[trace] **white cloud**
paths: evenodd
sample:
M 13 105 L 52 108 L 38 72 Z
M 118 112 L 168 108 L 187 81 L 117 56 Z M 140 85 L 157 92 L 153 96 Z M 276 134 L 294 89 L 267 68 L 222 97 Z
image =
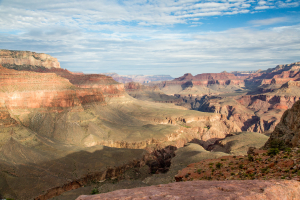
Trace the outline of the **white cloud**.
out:
M 277 18 L 273 18 L 258 20 L 252 20 L 248 22 L 251 24 L 253 24 L 258 26 L 263 25 L 270 25 L 283 22 L 286 22 L 290 20 L 288 17 L 275 17 Z
M 105 23 L 126 22 L 140 22 L 140 24 L 157 25 L 184 23 L 189 21 L 191 17 L 198 16 L 213 16 L 226 15 L 249 12 L 254 9 L 268 9 L 277 6 L 281 7 L 286 6 L 294 6 L 300 3 L 296 1 L 284 2 L 280 1 L 275 4 L 276 1 L 272 2 L 260 1 L 256 4 L 249 0 L 227 1 L 218 1 L 214 0 L 208 1 L 196 1 L 192 0 L 178 1 L 173 0 L 165 1 L 160 0 L 146 1 L 123 1 L 123 4 L 119 4 L 117 0 L 108 0 L 98 1 L 94 0 L 86 1 L 81 0 L 77 1 L 73 0 L 65 2 L 56 0 L 50 2 L 45 0 L 37 2 L 33 0 L 22 1 L 14 0 L 3 0 L 0 6 L 0 25 L 8 29 L 25 28 L 29 26 L 34 26 L 38 27 L 47 24 L 79 25 L 86 24 L 93 24 L 99 22 Z
M 9 0 L 3 0 L 0 6 L 0 38 L 1 48 L 37 51 L 48 53 L 58 58 L 61 62 L 63 67 L 76 71 L 95 72 L 102 72 L 113 71 L 124 74 L 133 73 L 170 74 L 174 76 L 179 76 L 187 72 L 199 73 L 223 71 L 225 67 L 234 70 L 240 66 L 248 67 L 252 69 L 254 60 L 257 68 L 271 67 L 281 63 L 298 61 L 300 53 L 299 25 L 272 28 L 267 30 L 256 30 L 255 26 L 271 25 L 281 22 L 286 22 L 290 18 L 282 17 L 250 21 L 254 28 L 240 28 L 217 32 L 211 32 L 199 31 L 191 33 L 185 33 L 184 31 L 171 29 L 174 24 L 186 24 L 187 26 L 201 28 L 206 21 L 202 19 L 206 16 L 219 16 L 253 12 L 256 8 L 263 9 L 277 8 L 281 6 L 295 6 L 298 2 L 294 0 L 280 2 L 276 1 L 265 1 L 260 3 L 250 0 L 207 1 L 189 0 L 153 0 L 149 1 L 133 0 L 127 0 L 120 4 L 117 0 L 89 1 L 72 1 L 64 2 L 57 0 L 36 2 L 32 0 L 23 1 Z

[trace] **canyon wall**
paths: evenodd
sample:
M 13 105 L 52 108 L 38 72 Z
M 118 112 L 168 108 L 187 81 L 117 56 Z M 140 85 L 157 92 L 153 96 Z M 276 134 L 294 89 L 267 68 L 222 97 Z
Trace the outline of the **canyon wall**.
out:
M 60 64 L 57 59 L 52 57 L 52 56 L 42 53 L 38 53 L 27 51 L 18 51 L 4 50 L 0 50 L 0 64 L 7 68 L 17 69 L 33 69 L 42 67 L 43 68 L 60 68 Z
M 281 144 L 288 147 L 299 147 L 300 145 L 300 134 L 299 130 L 300 122 L 299 124 L 300 114 L 300 101 L 297 101 L 292 107 L 291 109 L 286 110 L 282 116 L 280 121 L 275 128 L 275 129 L 271 134 L 269 139 L 265 145 L 264 144 L 264 148 L 271 148 L 273 143 Z

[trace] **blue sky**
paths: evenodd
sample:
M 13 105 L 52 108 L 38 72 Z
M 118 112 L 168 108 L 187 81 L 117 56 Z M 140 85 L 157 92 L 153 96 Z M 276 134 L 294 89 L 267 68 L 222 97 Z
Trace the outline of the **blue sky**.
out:
M 273 67 L 279 64 L 286 64 L 300 61 L 300 0 L 220 0 L 107 0 L 72 0 L 68 1 L 54 0 L 50 1 L 42 0 L 0 0 L 0 49 L 25 50 L 49 54 L 57 58 L 61 63 L 62 67 L 72 71 L 81 71 L 87 73 L 98 73 L 115 72 L 119 74 L 142 74 L 146 75 L 165 74 L 177 77 L 187 73 L 197 74 L 210 72 L 255 70 Z

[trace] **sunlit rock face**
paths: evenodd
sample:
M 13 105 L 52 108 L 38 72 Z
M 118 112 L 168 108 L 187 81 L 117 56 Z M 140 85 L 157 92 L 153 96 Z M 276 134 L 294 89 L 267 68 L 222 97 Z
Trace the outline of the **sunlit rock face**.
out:
M 42 53 L 38 53 L 27 51 L 18 51 L 4 50 L 0 50 L 0 64 L 1 64 L 5 67 L 17 69 L 24 69 L 28 69 L 32 68 L 32 69 L 40 67 L 47 68 L 60 68 L 60 64 L 57 59 L 49 55 Z
M 77 88 L 73 85 L 66 79 L 51 73 L 38 73 L 26 71 L 18 71 L 11 69 L 4 68 L 0 64 L 0 76 L 1 80 L 0 85 L 1 89 L 0 92 L 1 100 L 0 105 L 9 109 L 39 108 L 56 107 L 71 107 L 81 105 L 82 103 L 86 103 L 98 101 L 104 101 L 102 92 L 100 90 L 89 88 L 85 89 Z

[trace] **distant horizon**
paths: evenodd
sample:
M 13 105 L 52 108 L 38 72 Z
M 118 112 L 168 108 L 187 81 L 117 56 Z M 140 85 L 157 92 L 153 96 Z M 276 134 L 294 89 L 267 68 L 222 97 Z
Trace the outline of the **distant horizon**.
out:
M 145 74 L 149 75 L 166 74 L 176 78 L 188 72 L 195 74 L 208 73 L 218 73 L 224 71 L 249 71 L 272 68 L 278 65 L 293 63 L 300 60 L 300 2 L 296 0 L 284 0 L 280 1 L 264 0 L 159 0 L 104 0 L 100 1 L 92 0 L 87 1 L 79 0 L 48 1 L 42 0 L 37 2 L 33 0 L 24 1 L 16 0 L 0 0 L 0 46 L 4 49 L 14 49 L 48 54 L 58 59 L 62 67 L 72 71 L 81 71 L 85 73 L 115 73 L 124 75 L 129 74 Z
M 82 71 L 73 71 L 69 69 L 65 68 L 64 67 L 60 65 L 61 68 L 64 69 L 71 71 L 73 73 L 83 73 L 88 75 L 89 74 L 105 74 L 103 75 L 110 74 L 116 74 L 120 76 L 169 76 L 174 79 L 185 75 L 186 74 L 192 74 L 190 75 L 194 76 L 199 75 L 191 72 L 186 72 L 183 74 L 176 77 L 172 76 L 169 74 L 119 74 L 115 72 L 107 72 L 101 73 L 103 72 L 97 73 L 98 72 L 92 73 L 86 73 Z M 221 72 L 205 72 L 199 74 L 212 73 L 220 73 L 225 72 L 229 73 L 238 72 L 258 71 L 259 70 L 263 71 L 274 68 L 280 65 L 287 65 L 296 63 L 300 63 L 300 61 L 296 61 L 296 62 L 287 63 L 283 64 L 277 64 L 277 65 L 273 67 L 269 67 L 266 69 L 249 70 L 241 71 L 236 70 L 234 71 L 227 71 L 225 70 Z M 14 50 L 4 49 L 0 49 L 0 50 L 17 51 L 24 51 L 22 50 Z M 27 52 L 39 53 L 39 52 L 30 51 Z M 40 52 L 41 53 L 43 53 L 44 52 Z M 26 51 L 28 50 L 23 50 Z M 60 64 L 59 60 L 58 61 Z M 44 54 L 46 54 L 45 52 Z

